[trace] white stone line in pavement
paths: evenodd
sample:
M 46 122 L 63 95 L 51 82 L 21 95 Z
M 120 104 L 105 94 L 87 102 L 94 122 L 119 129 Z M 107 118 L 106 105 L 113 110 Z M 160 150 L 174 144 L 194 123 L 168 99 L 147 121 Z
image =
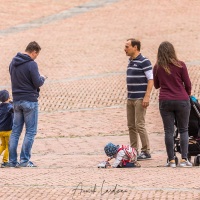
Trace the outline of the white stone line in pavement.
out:
M 102 78 L 111 76 L 122 75 L 124 74 L 124 76 L 126 75 L 126 71 L 120 71 L 116 72 L 111 72 L 94 75 L 91 75 L 81 76 L 69 78 L 62 79 L 49 81 L 47 80 L 48 83 L 67 82 L 75 81 L 80 80 L 93 79 L 98 78 Z
M 91 1 L 86 3 L 79 6 L 74 7 L 70 9 L 60 12 L 56 14 L 40 18 L 26 23 L 17 25 L 4 30 L 0 30 L 0 34 L 1 36 L 6 35 L 13 33 L 18 33 L 18 32 L 33 28 L 36 28 L 56 21 L 65 19 L 87 12 L 96 8 L 102 7 L 107 5 L 111 3 L 114 3 L 119 1 L 121 0 L 91 0 Z
M 70 109 L 66 109 L 54 110 L 50 112 L 48 111 L 41 111 L 40 109 L 39 113 L 41 113 L 45 114 L 45 115 L 49 113 L 49 114 L 58 113 L 71 112 L 86 111 L 101 110 L 107 109 L 120 108 L 124 108 L 124 109 L 126 108 L 126 104 L 125 103 L 126 99 L 124 99 L 124 103 L 118 104 L 119 105 L 107 106 L 98 107 L 82 108 Z M 154 104 L 156 103 L 152 103 L 150 104 Z
M 46 84 L 50 84 L 65 82 L 69 82 L 82 80 L 93 79 L 98 78 L 102 78 L 111 76 L 124 75 L 125 77 L 126 71 L 119 71 L 117 72 L 111 72 L 99 74 L 93 75 L 80 76 L 69 78 L 60 79 L 56 80 L 52 80 L 48 79 L 50 80 L 47 79 L 45 83 Z M 6 88 L 11 88 L 11 85 L 9 84 L 7 85 L 2 85 L 1 84 L 0 89 L 3 88 L 1 89 Z
M 94 75 L 79 76 L 71 78 L 60 79 L 58 80 L 48 80 L 44 83 L 47 84 L 55 83 L 66 82 L 70 82 L 74 81 L 90 79 L 106 77 L 110 76 L 121 75 L 126 74 L 126 71 L 118 71 L 116 72 L 112 72 L 100 74 Z M 186 65 L 189 66 L 199 65 L 200 63 L 200 61 L 198 60 L 193 60 L 195 61 L 190 61 L 186 62 Z M 1 84 L 0 89 L 6 88 L 9 88 L 10 90 L 11 86 L 10 84 L 6 85 L 2 85 Z M 0 30 L 0 34 L 1 36 L 1 32 Z

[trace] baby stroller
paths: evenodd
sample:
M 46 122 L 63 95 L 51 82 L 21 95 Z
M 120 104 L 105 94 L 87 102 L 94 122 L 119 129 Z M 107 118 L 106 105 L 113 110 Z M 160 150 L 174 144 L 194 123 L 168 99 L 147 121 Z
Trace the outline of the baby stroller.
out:
M 200 166 L 200 104 L 199 104 L 197 99 L 193 96 L 191 96 L 190 99 L 191 105 L 191 109 L 190 113 L 188 129 L 189 137 L 188 156 L 189 161 L 191 161 L 191 157 L 194 156 L 194 166 Z M 181 153 L 180 143 L 180 139 L 178 136 L 178 129 L 176 128 L 176 130 L 174 136 L 174 147 L 175 161 L 177 165 L 178 163 L 178 159 L 176 155 L 176 151 L 177 152 Z M 177 127 L 176 124 L 176 121 L 174 126 Z

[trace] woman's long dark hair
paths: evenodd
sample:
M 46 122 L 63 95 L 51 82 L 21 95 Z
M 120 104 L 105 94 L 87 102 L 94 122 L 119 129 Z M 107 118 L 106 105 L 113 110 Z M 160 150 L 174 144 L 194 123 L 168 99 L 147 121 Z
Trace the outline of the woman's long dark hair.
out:
M 182 67 L 178 59 L 177 58 L 175 50 L 173 46 L 170 42 L 166 41 L 165 41 L 161 43 L 158 49 L 157 58 L 157 66 L 160 67 L 165 68 L 163 69 L 167 72 L 165 73 L 171 74 L 170 68 L 169 65 L 172 64 L 176 66 L 181 68 Z

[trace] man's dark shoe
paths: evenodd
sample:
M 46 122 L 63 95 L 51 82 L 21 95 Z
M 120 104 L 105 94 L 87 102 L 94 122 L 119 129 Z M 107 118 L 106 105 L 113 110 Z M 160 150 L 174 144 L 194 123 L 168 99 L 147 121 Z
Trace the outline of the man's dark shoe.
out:
M 138 155 L 137 160 L 141 160 L 150 159 L 151 157 L 152 156 L 148 153 L 146 152 L 142 152 Z

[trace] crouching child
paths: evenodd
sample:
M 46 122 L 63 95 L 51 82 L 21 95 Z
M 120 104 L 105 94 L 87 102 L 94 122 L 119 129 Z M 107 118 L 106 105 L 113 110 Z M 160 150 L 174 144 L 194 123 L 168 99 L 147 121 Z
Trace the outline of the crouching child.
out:
M 107 168 L 128 168 L 137 167 L 141 167 L 141 166 L 137 161 L 137 151 L 133 148 L 128 145 L 127 146 L 123 145 L 119 146 L 120 145 L 115 145 L 112 143 L 108 143 L 104 148 L 104 150 L 107 156 L 108 156 L 107 163 L 108 161 L 108 164 L 111 159 L 115 159 L 113 164 L 111 165 L 107 164 L 106 167 Z

